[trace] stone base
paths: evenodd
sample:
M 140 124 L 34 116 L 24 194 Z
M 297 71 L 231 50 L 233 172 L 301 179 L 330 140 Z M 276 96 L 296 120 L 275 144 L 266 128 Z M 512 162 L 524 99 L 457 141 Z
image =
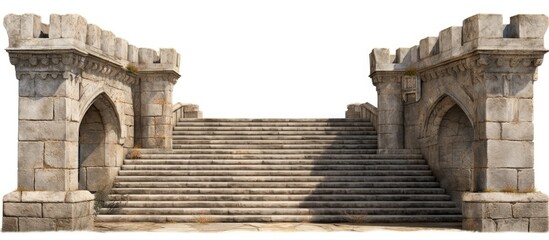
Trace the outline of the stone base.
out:
M 27 231 L 63 231 L 86 230 L 92 230 L 94 225 L 94 196 L 88 191 L 73 191 L 69 192 L 59 191 L 14 191 L 3 196 L 3 218 L 2 231 L 6 232 Z
M 505 193 L 465 193 L 463 196 L 463 230 L 486 232 L 501 232 L 505 231 L 528 232 L 547 232 L 549 227 L 548 218 L 548 196 L 542 193 Z

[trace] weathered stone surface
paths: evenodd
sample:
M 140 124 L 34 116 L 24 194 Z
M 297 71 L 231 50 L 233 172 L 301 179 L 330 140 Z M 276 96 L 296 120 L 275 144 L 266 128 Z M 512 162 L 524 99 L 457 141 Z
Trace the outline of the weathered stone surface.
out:
M 489 211 L 488 217 L 492 219 L 510 218 L 513 217 L 513 212 L 510 203 L 491 203 L 488 205 Z
M 543 39 L 547 28 L 549 24 L 549 20 L 547 16 L 543 15 L 536 15 L 532 14 L 530 15 L 515 15 L 510 18 L 510 23 L 512 31 L 512 36 L 520 38 L 539 38 Z
M 429 37 L 425 38 L 420 41 L 419 50 L 419 55 L 420 59 L 423 59 L 432 55 L 438 54 L 439 50 L 438 39 L 437 37 Z
M 18 147 L 18 159 L 19 157 L 18 166 L 21 169 L 27 169 L 42 168 L 44 159 L 44 143 L 40 142 L 26 142 L 20 141 Z
M 2 232 L 16 232 L 19 230 L 18 227 L 18 218 L 16 217 L 8 217 L 4 216 L 2 219 Z
M 517 100 L 508 98 L 486 98 L 485 121 L 502 122 L 513 122 L 517 111 L 517 103 L 516 105 Z
M 465 230 L 473 231 L 490 232 L 496 232 L 496 224 L 493 220 L 489 219 L 481 219 L 467 218 L 463 220 L 462 227 Z
M 486 166 L 489 167 L 502 167 L 509 168 L 513 167 L 522 168 L 532 168 L 534 159 L 534 146 L 533 142 L 529 141 L 509 141 L 487 140 L 486 143 L 486 150 L 488 154 Z
M 41 191 L 57 191 L 74 190 L 72 189 L 68 189 L 68 184 L 69 170 L 59 169 L 37 169 L 35 177 L 36 178 L 35 189 Z
M 533 141 L 534 137 L 534 127 L 532 122 L 512 122 L 510 123 L 502 123 L 502 139 L 509 140 L 532 141 Z
M 36 202 L 40 203 L 57 202 L 64 202 L 67 192 L 63 191 L 23 191 L 22 194 L 22 202 Z
M 28 191 L 34 190 L 34 184 L 35 178 L 34 169 L 18 169 L 18 188 L 19 190 Z
M 53 110 L 53 99 L 47 97 L 43 98 L 39 98 L 19 97 L 19 119 L 24 120 L 52 120 L 54 111 Z
M 32 231 L 53 231 L 57 230 L 56 225 L 56 220 L 54 219 L 42 218 L 25 218 L 21 217 L 23 218 L 19 218 L 19 231 L 25 232 Z
M 519 192 L 527 192 L 535 190 L 535 171 L 532 169 L 522 169 L 518 170 L 518 188 Z
M 499 220 L 495 220 L 496 224 L 496 231 L 500 232 L 503 231 L 525 232 L 529 232 L 529 220 L 527 219 L 497 219 Z
M 76 142 L 58 141 L 47 141 L 45 144 L 45 164 L 50 167 L 57 168 L 78 168 L 78 162 L 76 161 L 78 154 L 78 146 Z
M 67 192 L 66 196 L 65 201 L 66 202 L 72 203 L 77 202 L 91 201 L 94 200 L 94 195 L 92 194 L 88 191 L 79 190 L 77 191 L 73 191 Z
M 439 48 L 441 52 L 447 51 L 461 46 L 462 40 L 462 27 L 449 27 L 449 28 L 442 30 L 439 34 L 438 41 L 439 39 Z
M 16 203 L 6 202 L 8 203 L 4 203 L 4 210 L 3 212 L 4 216 L 21 217 L 42 217 L 42 205 L 39 203 Z
M 72 219 L 77 218 L 88 216 L 92 214 L 90 211 L 89 204 L 88 202 L 81 202 L 77 203 L 43 203 L 43 214 L 45 218 L 53 218 L 57 219 L 62 218 L 68 218 Z
M 496 192 L 478 193 L 474 193 L 465 193 L 463 196 L 463 201 L 466 202 L 490 203 L 499 202 L 546 202 L 549 200 L 548 196 L 540 192 L 528 193 L 508 193 Z
M 468 18 L 463 21 L 463 43 L 464 43 L 481 38 L 503 38 L 503 20 L 501 15 L 493 14 L 478 14 Z
M 548 217 L 548 204 L 549 203 L 546 202 L 542 203 L 517 203 L 513 205 L 513 217 L 518 218 L 544 218 Z
M 62 121 L 29 121 L 19 120 L 19 141 L 32 140 L 66 140 L 68 127 L 66 122 Z
M 547 232 L 549 227 L 549 225 L 548 218 L 531 218 L 530 220 L 529 231 L 532 232 Z
M 3 196 L 3 202 L 21 202 L 21 191 L 12 191 L 14 192 L 7 193 L 7 194 Z

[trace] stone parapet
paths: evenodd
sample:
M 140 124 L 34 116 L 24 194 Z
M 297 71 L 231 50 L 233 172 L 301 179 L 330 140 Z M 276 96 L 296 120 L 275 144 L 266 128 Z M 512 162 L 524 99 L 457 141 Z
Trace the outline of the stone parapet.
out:
M 51 50 L 71 49 L 76 50 L 85 55 L 92 55 L 100 58 L 127 69 L 129 71 L 147 72 L 150 71 L 169 71 L 177 74 L 179 70 L 180 56 L 175 49 L 167 48 L 160 49 L 159 52 L 152 49 L 144 48 L 139 48 L 130 44 L 124 39 L 118 37 L 108 30 L 104 30 L 97 26 L 92 24 L 88 24 L 87 20 L 81 16 L 74 14 L 61 15 L 55 14 L 50 15 L 50 24 L 45 24 L 41 22 L 41 17 L 34 14 L 26 14 L 20 15 L 10 14 L 4 17 L 4 25 L 8 33 L 9 43 L 8 52 L 19 50 L 26 50 L 40 52 Z
M 463 229 L 466 230 L 489 232 L 513 231 L 520 232 L 548 232 L 548 196 L 542 193 L 493 193 L 465 193 L 463 196 Z
M 544 44 L 544 37 L 546 30 L 549 25 L 549 18 L 544 15 L 516 15 L 510 18 L 510 24 L 503 24 L 503 19 L 501 15 L 495 14 L 477 14 L 464 20 L 461 27 L 450 27 L 445 29 L 440 32 L 438 37 L 427 37 L 421 40 L 419 45 L 408 48 L 398 48 L 394 54 L 390 53 L 389 49 L 385 48 L 377 48 L 373 49 L 370 55 L 370 74 L 381 71 L 407 71 L 429 67 L 444 63 L 454 58 L 464 56 L 476 51 L 482 50 L 529 51 L 545 51 Z
M 370 121 L 375 129 L 377 130 L 378 128 L 377 124 L 378 120 L 377 119 L 378 117 L 377 108 L 371 104 L 367 102 L 366 103 L 360 104 L 351 104 L 347 106 L 347 110 L 345 113 L 345 117 L 349 119 L 364 119 Z

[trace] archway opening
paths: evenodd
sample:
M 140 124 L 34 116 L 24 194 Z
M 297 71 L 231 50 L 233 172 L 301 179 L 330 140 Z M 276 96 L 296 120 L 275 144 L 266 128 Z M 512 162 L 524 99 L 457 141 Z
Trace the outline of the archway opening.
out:
M 439 126 L 438 135 L 438 163 L 441 186 L 449 191 L 454 199 L 460 199 L 463 192 L 473 191 L 473 159 L 474 159 L 472 146 L 474 137 L 474 132 L 473 127 L 468 117 L 459 105 L 455 104 L 443 116 Z
M 84 190 L 88 190 L 94 192 L 106 189 L 110 187 L 123 161 L 123 147 L 119 142 L 120 135 L 119 120 L 115 109 L 112 104 L 104 94 L 100 94 L 93 102 L 86 111 L 80 122 L 79 135 L 78 161 L 79 165 L 78 177 L 79 181 L 79 189 Z

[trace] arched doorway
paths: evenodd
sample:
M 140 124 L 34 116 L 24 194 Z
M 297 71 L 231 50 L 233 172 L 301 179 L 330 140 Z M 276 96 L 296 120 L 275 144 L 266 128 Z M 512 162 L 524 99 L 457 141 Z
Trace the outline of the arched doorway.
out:
M 78 164 L 79 162 L 79 189 L 95 192 L 110 187 L 114 178 L 116 177 L 118 170 L 122 163 L 123 157 L 123 146 L 119 143 L 120 135 L 120 122 L 116 111 L 113 104 L 105 94 L 101 94 L 94 99 L 86 111 L 80 122 L 79 133 Z
M 474 180 L 473 176 L 474 158 L 473 146 L 474 136 L 474 128 L 470 117 L 452 97 L 448 95 L 443 95 L 432 107 L 424 126 L 424 139 L 427 144 L 426 148 L 427 152 L 427 159 L 432 170 L 443 188 L 447 190 L 454 200 L 459 203 L 463 192 L 469 192 L 474 190 Z

